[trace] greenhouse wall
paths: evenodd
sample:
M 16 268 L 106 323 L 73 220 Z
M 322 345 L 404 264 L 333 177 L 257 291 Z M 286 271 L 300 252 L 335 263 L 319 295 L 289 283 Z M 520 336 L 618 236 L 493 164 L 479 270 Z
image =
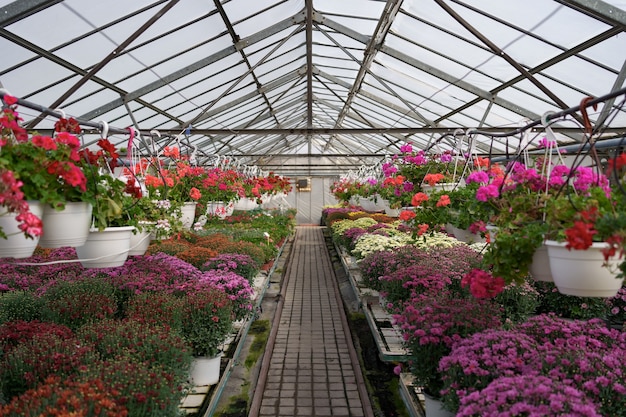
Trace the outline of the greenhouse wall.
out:
M 309 224 L 320 225 L 322 210 L 324 206 L 337 204 L 337 201 L 330 192 L 330 185 L 338 178 L 334 177 L 297 177 L 293 179 L 293 190 L 285 197 L 277 198 L 264 206 L 268 208 L 294 208 L 297 210 L 296 221 L 298 225 Z M 304 185 L 305 180 L 307 182 L 306 187 L 299 187 L 298 185 Z

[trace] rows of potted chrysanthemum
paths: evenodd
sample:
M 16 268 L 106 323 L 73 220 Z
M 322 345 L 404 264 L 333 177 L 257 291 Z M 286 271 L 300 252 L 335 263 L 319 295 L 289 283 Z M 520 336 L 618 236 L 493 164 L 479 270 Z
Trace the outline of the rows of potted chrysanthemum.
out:
M 221 225 L 221 233 L 207 230 L 182 234 L 177 238 L 153 242 L 145 256 L 132 256 L 120 267 L 97 269 L 85 268 L 77 261 L 76 248 L 40 249 L 28 261 L 8 259 L 0 265 L 0 329 L 2 344 L 0 384 L 3 394 L 0 415 L 17 416 L 27 403 L 35 415 L 46 415 L 45 406 L 55 410 L 96 413 L 91 415 L 168 416 L 177 415 L 181 398 L 192 385 L 213 385 L 219 377 L 221 350 L 232 332 L 234 323 L 251 317 L 260 288 L 257 281 L 261 267 L 276 255 L 276 244 L 291 232 L 292 217 L 263 215 L 261 224 L 267 226 L 276 217 L 275 229 L 267 228 L 275 243 L 249 225 L 258 226 L 250 213 L 236 229 L 226 223 Z M 217 377 L 194 372 L 203 357 L 217 359 Z M 65 398 L 75 398 L 74 402 L 66 406 Z M 261 249 L 265 244 L 274 248 Z
M 385 294 L 385 307 L 392 313 L 403 334 L 410 358 L 404 366 L 411 371 L 415 381 L 428 394 L 442 399 L 447 410 L 469 416 L 513 414 L 523 406 L 541 415 L 561 415 L 568 412 L 574 415 L 621 415 L 620 369 L 607 373 L 607 380 L 601 376 L 608 371 L 600 358 L 609 359 L 623 355 L 623 334 L 607 325 L 613 317 L 619 319 L 624 316 L 624 303 L 622 295 L 607 299 L 566 295 L 557 291 L 553 283 L 527 281 L 505 285 L 504 280 L 494 281 L 491 276 L 479 268 L 483 263 L 480 245 L 469 246 L 461 242 L 447 241 L 439 236 L 426 234 L 409 244 L 399 245 L 392 238 L 393 223 L 380 223 L 355 211 L 354 221 L 344 210 L 328 209 L 335 242 L 357 257 L 363 285 Z M 558 399 L 565 392 L 572 392 L 572 402 L 547 411 L 544 403 Z M 535 329 L 529 337 L 544 336 L 536 341 L 516 345 L 521 329 Z M 567 343 L 564 334 L 576 333 L 576 329 L 585 329 L 587 336 L 581 343 Z M 376 242 L 364 256 L 362 251 L 355 250 L 360 243 L 371 239 Z M 598 358 L 592 367 L 581 373 L 579 369 L 589 358 Z M 571 366 L 564 366 L 567 361 L 553 363 L 550 358 L 565 354 Z M 484 400 L 500 395 L 497 401 Z M 563 334 L 554 333 L 560 328 Z M 533 318 L 532 314 L 544 313 Z

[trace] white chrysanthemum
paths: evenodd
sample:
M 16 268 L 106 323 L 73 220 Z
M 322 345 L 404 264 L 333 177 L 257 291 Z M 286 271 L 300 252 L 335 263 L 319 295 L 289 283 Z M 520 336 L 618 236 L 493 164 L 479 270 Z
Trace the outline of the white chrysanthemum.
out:
M 354 250 L 351 253 L 356 257 L 361 259 L 371 253 L 379 251 L 388 250 L 404 246 L 411 243 L 412 239 L 410 235 L 406 234 L 398 234 L 390 237 L 376 234 L 366 234 L 357 239 Z
M 434 247 L 443 248 L 447 248 L 459 245 L 460 244 L 465 244 L 455 238 L 443 233 L 437 232 L 432 233 L 434 234 L 426 234 L 417 239 L 415 243 L 415 246 L 426 249 Z

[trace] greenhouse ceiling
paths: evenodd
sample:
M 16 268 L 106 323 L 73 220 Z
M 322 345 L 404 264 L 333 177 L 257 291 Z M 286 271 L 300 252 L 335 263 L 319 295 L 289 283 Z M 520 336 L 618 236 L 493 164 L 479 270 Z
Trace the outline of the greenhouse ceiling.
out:
M 382 161 L 405 144 L 435 152 L 450 150 L 466 153 L 469 149 L 479 153 L 510 156 L 521 148 L 533 150 L 549 126 L 561 144 L 573 149 L 590 140 L 612 148 L 626 135 L 625 88 L 626 70 L 626 1 L 622 0 L 221 0 L 0 0 L 0 92 L 18 97 L 25 127 L 42 132 L 51 129 L 58 116 L 74 116 L 84 125 L 86 146 L 105 134 L 121 147 L 128 146 L 131 130 L 137 133 L 131 145 L 142 153 L 154 153 L 168 145 L 177 145 L 212 162 L 216 155 L 226 155 L 231 161 L 292 176 L 337 175 Z

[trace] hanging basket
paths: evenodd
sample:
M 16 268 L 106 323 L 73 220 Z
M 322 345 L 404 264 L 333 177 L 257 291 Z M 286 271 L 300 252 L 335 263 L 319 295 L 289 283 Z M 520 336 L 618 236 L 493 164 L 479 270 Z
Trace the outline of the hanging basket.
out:
M 567 250 L 565 242 L 546 240 L 545 245 L 547 246 L 551 273 L 556 287 L 563 294 L 585 297 L 602 297 L 607 298 L 615 296 L 622 286 L 623 279 L 616 279 L 619 264 L 619 260 L 617 256 L 610 258 L 606 267 L 602 250 L 609 245 L 602 242 L 595 243 L 589 248 L 585 250 Z
M 145 254 L 150 244 L 152 231 L 144 227 L 143 231 L 136 231 L 135 233 L 131 233 L 128 256 L 141 256 Z M 150 225 L 153 227 L 156 223 L 146 222 L 146 225 Z
M 195 213 L 197 202 L 185 202 L 181 210 L 181 220 L 185 229 L 189 230 L 193 226 L 195 217 Z
M 244 197 L 239 199 L 235 204 L 234 202 L 234 210 L 247 211 L 249 211 L 255 209 L 258 205 L 256 201 L 256 199 L 246 198 L 248 197 Z
M 434 192 L 443 191 L 451 191 L 457 188 L 465 187 L 464 183 L 453 182 L 451 183 L 439 183 L 432 186 L 428 184 L 422 184 L 422 191 L 428 195 Z
M 228 214 L 227 204 L 222 201 L 211 201 L 207 203 L 207 210 L 206 212 L 207 216 L 216 216 L 220 218 L 220 219 L 224 219 Z
M 536 251 L 533 257 L 532 262 L 529 267 L 529 271 L 531 275 L 535 281 L 549 282 L 553 282 L 553 279 L 550 267 L 550 259 L 548 255 L 548 247 L 544 244 L 536 250 Z
M 18 214 L 13 212 L 9 213 L 6 207 L 0 205 L 0 229 L 7 235 L 7 239 L 0 238 L 0 258 L 27 258 L 32 256 L 40 239 L 38 236 L 32 238 L 26 237 L 19 227 L 20 222 L 16 220 Z M 28 201 L 30 212 L 40 218 L 42 217 L 43 209 L 43 205 L 37 201 Z
M 42 219 L 43 225 L 43 234 L 38 244 L 44 248 L 77 247 L 82 246 L 88 237 L 92 219 L 92 208 L 91 204 L 84 202 L 66 202 L 64 210 L 58 211 L 48 205 L 44 206 Z
M 127 260 L 130 246 L 130 241 L 134 226 L 125 226 L 121 227 L 108 227 L 101 231 L 97 230 L 91 230 L 84 245 L 76 248 L 76 252 L 81 264 L 86 268 L 106 268 L 122 266 Z

